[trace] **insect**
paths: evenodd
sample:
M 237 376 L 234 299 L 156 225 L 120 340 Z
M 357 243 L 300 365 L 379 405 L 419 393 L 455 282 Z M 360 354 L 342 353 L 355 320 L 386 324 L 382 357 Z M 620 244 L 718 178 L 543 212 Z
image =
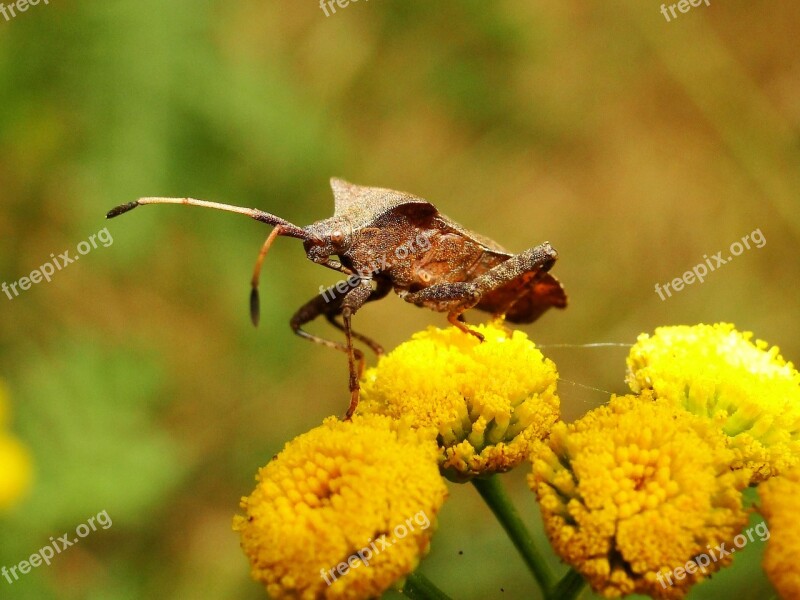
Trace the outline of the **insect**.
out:
M 308 259 L 345 275 L 346 279 L 326 289 L 299 308 L 290 321 L 291 328 L 299 336 L 345 353 L 348 357 L 350 401 L 345 417 L 349 420 L 357 407 L 359 396 L 359 381 L 365 365 L 364 353 L 352 343 L 354 339 L 363 343 L 379 356 L 384 353 L 382 347 L 372 339 L 352 330 L 352 317 L 364 304 L 384 298 L 392 289 L 407 302 L 447 314 L 448 321 L 467 334 L 483 339 L 480 333 L 469 328 L 463 318 L 464 311 L 474 308 L 500 316 L 513 323 L 531 323 L 550 307 L 564 308 L 568 301 L 560 282 L 548 273 L 558 256 L 548 241 L 514 255 L 492 240 L 465 228 L 439 212 L 430 202 L 410 194 L 387 189 L 355 185 L 334 177 L 331 181 L 335 204 L 334 216 L 301 228 L 265 211 L 187 198 L 144 198 L 116 207 L 107 213 L 107 218 L 112 218 L 146 204 L 179 204 L 212 208 L 241 214 L 274 227 L 261 249 L 252 275 L 250 305 L 252 322 L 257 325 L 259 318 L 258 285 L 262 264 L 276 237 L 285 236 L 301 239 Z M 332 341 L 307 332 L 302 327 L 321 316 L 345 334 L 345 342 Z

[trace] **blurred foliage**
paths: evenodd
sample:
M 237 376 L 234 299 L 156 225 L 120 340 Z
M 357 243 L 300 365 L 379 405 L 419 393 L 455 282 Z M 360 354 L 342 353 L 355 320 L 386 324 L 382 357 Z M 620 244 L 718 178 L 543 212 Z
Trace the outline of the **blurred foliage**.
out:
M 638 333 L 665 324 L 729 321 L 779 346 L 788 360 L 800 358 L 800 326 L 794 314 L 798 282 L 800 69 L 796 51 L 800 6 L 760 2 L 703 5 L 667 24 L 655 3 L 378 0 L 354 3 L 326 18 L 316 3 L 113 0 L 41 3 L 0 26 L 0 278 L 9 284 L 108 225 L 115 243 L 92 251 L 11 301 L 0 293 L 0 375 L 10 385 L 14 431 L 34 453 L 37 480 L 27 502 L 0 522 L 0 565 L 12 565 L 104 509 L 114 522 L 11 586 L 0 580 L 0 596 L 19 598 L 261 598 L 229 525 L 239 497 L 251 491 L 255 471 L 294 436 L 346 408 L 346 363 L 342 356 L 294 338 L 286 323 L 295 309 L 336 276 L 306 261 L 296 240 L 279 240 L 264 266 L 262 327 L 250 327 L 246 306 L 250 270 L 267 229 L 237 216 L 178 207 L 149 207 L 107 224 L 102 217 L 111 206 L 145 195 L 191 196 L 260 207 L 302 225 L 331 215 L 330 175 L 424 195 L 455 219 L 518 251 L 549 238 L 561 255 L 554 271 L 569 291 L 572 306 L 526 329 L 539 344 L 633 341 Z M 537 593 L 509 542 L 472 489 L 453 486 L 423 571 L 455 598 L 533 598 Z M 571 420 L 608 396 L 567 382 L 622 392 L 625 348 L 554 348 L 545 352 L 559 365 L 564 418 Z M 359 313 L 356 325 L 391 347 L 442 316 L 407 305 L 394 296 Z M 693 592 L 692 598 L 763 598 L 769 588 L 759 569 L 760 546 L 751 544 L 731 568 Z M 759 227 L 768 243 L 750 251 L 663 302 L 653 290 Z M 518 506 L 541 536 L 535 505 L 520 472 L 507 477 Z

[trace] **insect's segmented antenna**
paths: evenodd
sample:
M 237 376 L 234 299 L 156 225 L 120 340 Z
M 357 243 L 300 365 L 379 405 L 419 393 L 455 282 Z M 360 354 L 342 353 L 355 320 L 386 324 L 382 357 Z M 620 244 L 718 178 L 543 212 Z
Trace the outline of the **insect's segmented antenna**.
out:
M 283 226 L 279 225 L 269 234 L 260 251 L 255 265 L 251 283 L 250 307 L 251 315 L 251 320 L 254 326 L 258 325 L 260 317 L 260 303 L 258 289 L 260 274 L 263 263 L 267 253 L 275 239 L 283 233 Z
M 138 201 L 134 201 L 116 207 L 107 212 L 106 218 L 110 219 L 125 213 L 135 208 L 139 205 Z
M 250 305 L 251 319 L 254 325 L 258 324 L 260 316 L 260 302 L 257 288 L 262 264 L 270 247 L 276 238 L 282 235 L 306 240 L 317 237 L 308 232 L 275 215 L 256 209 L 252 209 L 214 202 L 186 198 L 146 197 L 115 207 L 107 213 L 106 218 L 110 219 L 130 211 L 141 205 L 152 204 L 178 204 L 216 209 L 241 214 L 275 227 L 263 245 L 254 269 L 250 299 Z
M 203 207 L 241 214 L 270 225 L 283 227 L 281 235 L 293 237 L 305 240 L 309 238 L 309 233 L 285 220 L 272 214 L 260 210 L 213 202 L 188 198 L 145 197 L 132 202 L 115 207 L 107 213 L 106 218 L 110 219 L 130 211 L 139 206 L 149 204 L 178 204 Z

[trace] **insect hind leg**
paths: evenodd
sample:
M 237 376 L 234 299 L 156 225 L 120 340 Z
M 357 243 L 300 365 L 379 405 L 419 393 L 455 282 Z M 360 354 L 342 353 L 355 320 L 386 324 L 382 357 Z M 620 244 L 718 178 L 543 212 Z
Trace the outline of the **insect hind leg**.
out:
M 404 300 L 448 314 L 449 322 L 465 332 L 480 338 L 480 334 L 467 327 L 459 318 L 464 311 L 473 307 L 499 315 L 510 311 L 518 322 L 530 322 L 550 306 L 566 306 L 566 297 L 558 281 L 547 273 L 557 259 L 557 252 L 546 242 L 511 257 L 470 281 L 440 283 L 406 295 Z M 540 291 L 549 293 L 530 306 L 527 315 L 522 304 L 517 307 L 526 293 L 535 294 Z M 540 282 L 545 285 L 528 292 L 528 282 Z
M 565 308 L 567 304 L 567 296 L 559 281 L 549 273 L 540 271 L 524 273 L 501 287 L 483 296 L 475 308 L 492 313 L 495 317 L 503 316 L 508 322 L 521 324 L 532 323 L 550 308 Z

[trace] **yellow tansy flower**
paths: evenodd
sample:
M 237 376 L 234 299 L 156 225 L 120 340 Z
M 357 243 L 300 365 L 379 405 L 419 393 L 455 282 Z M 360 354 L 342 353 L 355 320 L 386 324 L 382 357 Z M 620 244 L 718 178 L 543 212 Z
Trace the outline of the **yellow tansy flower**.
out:
M 800 537 L 798 533 L 797 519 L 800 512 L 800 468 L 794 468 L 781 475 L 761 484 L 758 488 L 761 501 L 761 511 L 769 522 L 770 538 L 765 551 L 763 564 L 766 574 L 781 597 L 786 600 L 800 598 L 800 564 L 797 559 L 800 554 Z
M 484 343 L 454 327 L 445 329 L 431 328 L 415 334 L 412 338 L 381 358 L 377 366 L 367 371 L 362 382 L 362 401 L 359 412 L 384 414 L 396 419 L 407 419 L 415 428 L 433 428 L 438 434 L 442 472 L 451 480 L 461 481 L 477 475 L 488 475 L 509 470 L 526 459 L 532 442 L 545 436 L 559 416 L 559 400 L 556 394 L 557 371 L 554 364 L 544 357 L 522 331 L 509 332 L 496 324 L 475 326 L 485 338 Z
M 658 398 L 670 399 L 694 414 L 713 420 L 730 439 L 730 443 L 737 455 L 735 466 L 753 470 L 753 482 L 761 481 L 800 462 L 800 375 L 791 363 L 782 358 L 777 347 L 770 347 L 763 340 L 751 341 L 752 332 L 737 332 L 732 324 L 720 323 L 713 325 L 659 327 L 653 336 L 642 334 L 628 356 L 628 383 L 634 392 L 652 388 Z
M 30 455 L 26 447 L 15 438 L 2 430 L 7 426 L 8 414 L 7 393 L 1 381 L 0 384 L 0 512 L 10 509 L 22 498 L 29 488 L 32 480 L 32 463 Z
M 2 381 L 0 381 L 0 428 L 6 428 L 8 421 L 8 402 L 7 398 L 8 396 L 6 388 Z
M 250 561 L 253 578 L 263 583 L 271 598 L 362 598 L 377 597 L 414 570 L 428 549 L 436 516 L 448 492 L 438 469 L 436 444 L 431 436 L 402 427 L 390 418 L 373 415 L 344 422 L 332 417 L 316 428 L 288 443 L 280 454 L 259 471 L 257 488 L 240 503 L 246 515 L 234 517 L 234 529 L 240 533 L 242 547 Z
M 24 495 L 30 487 L 32 476 L 32 467 L 30 455 L 26 447 L 15 438 L 9 435 L 0 433 L 0 512 L 7 510 L 15 505 Z
M 685 568 L 689 561 L 731 539 L 746 522 L 747 515 L 741 504 L 741 491 L 747 484 L 747 473 L 729 469 L 734 452 L 727 448 L 725 437 L 710 423 L 668 402 L 654 400 L 648 392 L 640 396 L 613 397 L 609 404 L 595 409 L 573 424 L 556 423 L 548 441 L 537 443 L 532 454 L 533 471 L 528 480 L 539 500 L 546 531 L 556 552 L 582 574 L 596 591 L 610 598 L 639 592 L 658 598 L 683 598 L 689 587 L 730 560 L 728 556 L 707 560 L 703 570 Z

